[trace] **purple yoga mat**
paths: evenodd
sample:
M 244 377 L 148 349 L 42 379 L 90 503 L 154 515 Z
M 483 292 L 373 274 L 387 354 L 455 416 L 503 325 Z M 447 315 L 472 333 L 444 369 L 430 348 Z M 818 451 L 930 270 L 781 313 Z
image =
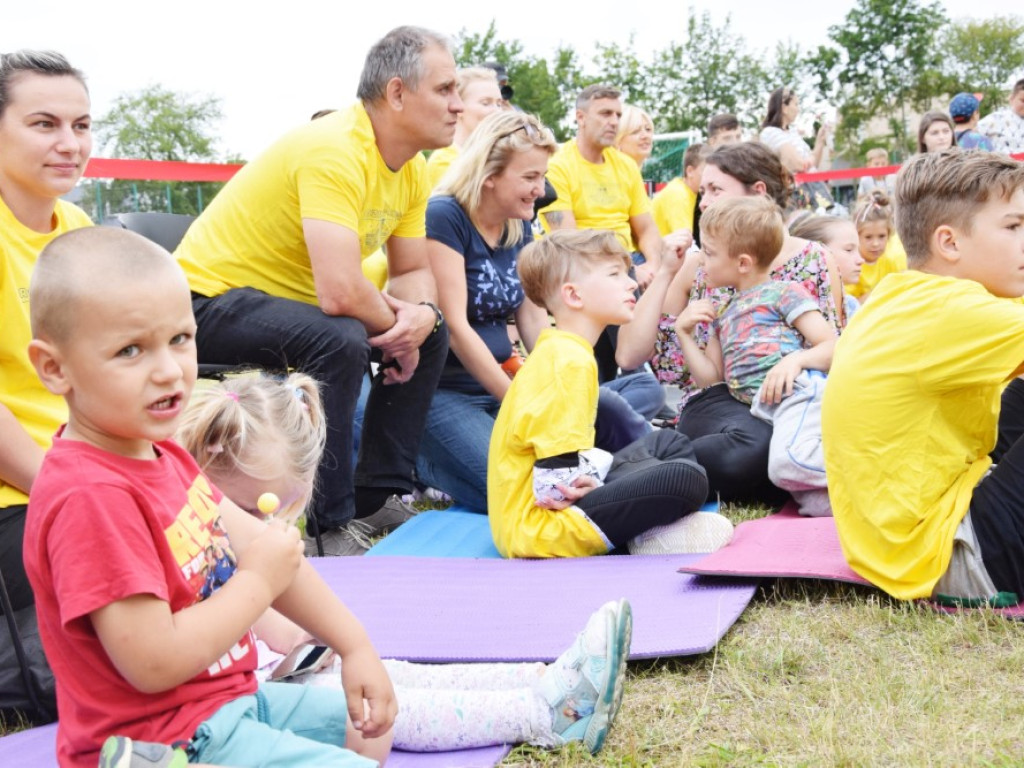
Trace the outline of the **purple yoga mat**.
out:
M 57 768 L 55 753 L 56 724 L 23 731 L 0 739 L 0 765 L 4 768 Z M 387 762 L 387 768 L 490 768 L 500 762 L 511 749 L 505 746 L 490 747 L 450 752 L 430 753 L 414 753 L 393 751 Z
M 632 603 L 634 624 L 631 659 L 694 654 L 710 651 L 743 611 L 754 594 L 756 581 L 707 580 L 677 573 L 679 567 L 699 560 L 699 555 L 668 556 L 607 556 L 545 560 L 514 560 L 412 557 L 312 558 L 312 564 L 363 623 L 382 657 L 431 662 L 458 661 L 552 661 L 566 648 L 594 610 L 607 601 L 624 597 Z
M 726 547 L 680 568 L 681 573 L 738 577 L 779 577 L 823 579 L 865 584 L 870 583 L 858 575 L 847 564 L 841 549 L 833 517 L 804 517 L 797 514 L 795 505 L 790 504 L 777 513 L 739 524 L 735 529 L 733 539 Z

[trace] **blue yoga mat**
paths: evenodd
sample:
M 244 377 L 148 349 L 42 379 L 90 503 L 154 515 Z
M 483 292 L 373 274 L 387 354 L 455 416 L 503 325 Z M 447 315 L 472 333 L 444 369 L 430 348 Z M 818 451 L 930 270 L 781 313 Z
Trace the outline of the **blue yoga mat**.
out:
M 409 556 L 430 557 L 501 558 L 494 545 L 487 516 L 456 506 L 443 510 L 432 510 L 424 512 L 411 519 L 376 544 L 367 552 L 367 556 Z M 711 502 L 700 509 L 704 512 L 717 512 L 719 508 L 718 502 Z

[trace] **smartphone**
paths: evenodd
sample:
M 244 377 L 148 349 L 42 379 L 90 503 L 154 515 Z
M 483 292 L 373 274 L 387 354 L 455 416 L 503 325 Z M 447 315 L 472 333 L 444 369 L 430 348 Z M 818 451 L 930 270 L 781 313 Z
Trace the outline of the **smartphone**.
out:
M 292 650 L 277 666 L 271 674 L 270 679 L 275 681 L 292 679 L 306 675 L 313 674 L 327 668 L 333 661 L 335 655 L 329 647 L 321 645 L 304 644 Z

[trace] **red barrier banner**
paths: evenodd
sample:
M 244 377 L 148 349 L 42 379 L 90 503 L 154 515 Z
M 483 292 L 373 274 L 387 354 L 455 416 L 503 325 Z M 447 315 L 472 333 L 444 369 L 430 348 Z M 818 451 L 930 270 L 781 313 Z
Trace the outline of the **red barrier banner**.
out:
M 129 180 L 220 182 L 229 180 L 242 166 L 238 164 L 225 164 L 98 158 L 91 158 L 83 175 L 89 178 L 107 178 Z M 867 176 L 882 177 L 898 171 L 899 165 L 871 168 L 856 168 L 796 174 L 795 179 L 797 183 L 816 181 L 834 181 L 848 179 L 856 179 Z M 1024 161 L 1024 153 L 1011 155 L 1015 159 Z
M 187 162 L 92 158 L 89 162 L 83 175 L 89 178 L 107 178 L 128 180 L 179 181 L 202 182 L 223 182 L 228 180 L 243 166 L 235 164 L 193 163 Z

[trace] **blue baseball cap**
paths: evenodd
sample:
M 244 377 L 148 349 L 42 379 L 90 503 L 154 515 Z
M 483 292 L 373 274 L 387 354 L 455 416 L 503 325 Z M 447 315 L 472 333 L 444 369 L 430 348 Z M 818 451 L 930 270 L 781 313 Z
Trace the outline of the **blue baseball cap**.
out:
M 964 123 L 969 121 L 972 116 L 978 109 L 983 96 L 981 93 L 973 93 L 962 92 L 955 95 L 950 103 L 949 110 L 950 115 L 954 122 L 959 123 Z

